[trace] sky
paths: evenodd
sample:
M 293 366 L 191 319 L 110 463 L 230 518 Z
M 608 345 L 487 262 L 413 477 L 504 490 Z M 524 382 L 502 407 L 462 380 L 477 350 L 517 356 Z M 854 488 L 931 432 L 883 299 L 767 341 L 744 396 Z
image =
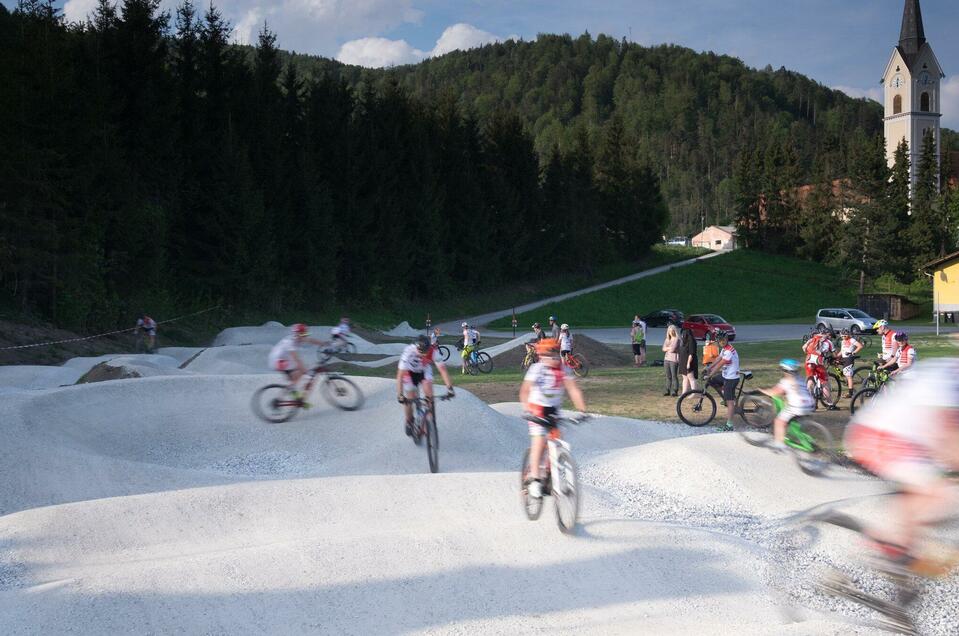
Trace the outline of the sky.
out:
M 233 26 L 234 40 L 251 44 L 265 21 L 277 35 L 280 48 L 331 57 L 350 63 L 378 67 L 417 62 L 429 56 L 511 38 L 534 39 L 538 33 L 606 34 L 648 45 L 675 43 L 697 50 L 734 55 L 753 67 L 784 66 L 857 97 L 880 98 L 879 78 L 898 39 L 904 0 L 580 0 L 273 0 L 219 0 L 216 4 Z M 943 125 L 959 130 L 959 39 L 949 35 L 959 32 L 959 3 L 955 0 L 921 0 L 925 32 L 948 76 L 942 88 Z M 96 4 L 96 0 L 68 0 L 58 2 L 69 20 L 82 20 Z M 165 8 L 173 8 L 178 0 L 160 0 Z M 16 2 L 0 0 L 10 8 Z M 206 0 L 195 0 L 202 7 Z

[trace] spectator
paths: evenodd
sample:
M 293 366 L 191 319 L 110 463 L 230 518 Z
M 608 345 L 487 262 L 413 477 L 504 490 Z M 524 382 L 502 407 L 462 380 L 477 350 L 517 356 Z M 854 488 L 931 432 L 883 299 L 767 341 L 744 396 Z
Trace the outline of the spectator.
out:
M 646 325 L 638 316 L 634 319 L 630 333 L 631 344 L 634 356 L 634 363 L 636 367 L 640 367 L 645 364 L 646 344 Z
M 707 331 L 704 338 L 704 343 L 702 361 L 704 366 L 709 366 L 719 357 L 719 350 L 716 344 L 714 343 L 712 333 Z
M 558 324 L 555 316 L 549 316 L 549 325 L 550 327 L 549 338 L 557 341 L 558 343 L 560 336 L 560 325 Z
M 689 329 L 683 329 L 681 334 L 679 350 L 679 372 L 682 377 L 682 393 L 697 389 L 698 369 L 698 359 L 697 344 L 693 332 Z
M 143 312 L 140 312 L 136 325 L 135 332 L 137 336 L 137 350 L 140 350 L 140 344 L 144 335 L 146 338 L 146 353 L 155 353 L 157 324 L 154 320 Z
M 670 324 L 667 329 L 666 337 L 662 349 L 664 353 L 664 364 L 666 375 L 666 389 L 663 396 L 678 396 L 678 393 L 680 385 L 678 376 L 679 358 L 678 352 L 680 343 L 678 333 L 675 325 Z

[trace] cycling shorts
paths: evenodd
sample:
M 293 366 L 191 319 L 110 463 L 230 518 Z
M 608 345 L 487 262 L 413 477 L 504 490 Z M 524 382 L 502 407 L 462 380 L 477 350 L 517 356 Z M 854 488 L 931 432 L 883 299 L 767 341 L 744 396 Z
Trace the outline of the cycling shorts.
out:
M 565 357 L 571 355 L 571 350 L 561 350 L 560 353 L 561 356 Z
M 827 372 L 824 366 L 816 364 L 806 363 L 805 367 L 806 369 L 806 377 L 808 378 L 817 377 L 823 385 L 828 382 Z
M 432 367 L 426 367 L 423 372 L 419 372 L 405 371 L 402 377 L 403 387 L 404 392 L 410 392 L 415 391 L 418 386 L 424 382 L 431 385 L 433 381 Z
M 844 358 L 839 363 L 843 365 L 842 370 L 843 375 L 848 378 L 853 376 L 854 370 L 854 366 L 855 360 L 851 358 Z
M 924 487 L 937 481 L 943 477 L 946 471 L 936 463 L 928 449 L 888 431 L 879 430 L 860 424 L 851 424 L 845 435 L 845 446 L 854 460 L 870 471 L 882 478 L 905 486 Z
M 475 345 L 468 345 L 463 348 L 461 352 L 461 356 L 464 360 L 467 359 L 472 352 L 475 351 L 476 347 Z
M 555 417 L 559 411 L 558 407 L 545 406 L 534 404 L 529 404 L 529 410 L 532 415 L 552 421 L 555 421 Z M 528 422 L 529 432 L 530 436 L 537 437 L 547 435 L 549 431 L 557 428 L 555 424 L 547 426 L 536 422 Z
M 795 419 L 809 414 L 813 412 L 813 408 L 804 408 L 785 405 L 776 418 L 782 420 L 788 423 L 793 421 Z

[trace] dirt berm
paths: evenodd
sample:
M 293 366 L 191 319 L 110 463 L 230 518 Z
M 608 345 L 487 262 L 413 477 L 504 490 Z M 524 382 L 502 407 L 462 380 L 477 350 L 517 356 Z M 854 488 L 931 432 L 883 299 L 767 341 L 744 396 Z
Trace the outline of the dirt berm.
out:
M 631 357 L 624 352 L 619 352 L 606 345 L 586 336 L 574 334 L 574 352 L 585 356 L 591 368 L 604 368 L 628 366 L 631 362 Z M 494 360 L 494 367 L 499 368 L 520 367 L 525 357 L 525 347 L 521 346 L 497 356 Z

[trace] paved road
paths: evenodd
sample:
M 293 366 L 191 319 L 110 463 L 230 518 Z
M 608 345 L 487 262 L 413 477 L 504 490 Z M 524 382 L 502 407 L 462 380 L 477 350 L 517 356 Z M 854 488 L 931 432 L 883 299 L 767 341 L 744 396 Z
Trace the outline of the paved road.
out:
M 757 324 L 736 326 L 737 337 L 735 342 L 758 342 L 784 340 L 801 340 L 802 336 L 809 331 L 812 325 L 800 324 Z M 585 335 L 597 341 L 609 344 L 629 344 L 629 328 L 577 329 L 572 325 L 574 335 L 579 334 Z M 652 346 L 661 346 L 665 337 L 665 328 L 650 328 L 647 332 L 647 345 Z M 935 327 L 910 326 L 906 329 L 912 333 L 935 333 Z M 512 332 L 482 331 L 490 336 L 511 337 Z M 943 333 L 955 333 L 958 329 L 951 327 L 947 330 L 943 328 Z
M 538 308 L 548 304 L 558 302 L 585 294 L 616 286 L 665 272 L 675 268 L 688 266 L 697 262 L 717 256 L 725 252 L 715 252 L 698 257 L 657 267 L 593 286 L 525 304 L 517 307 L 500 310 L 477 316 L 461 318 L 438 325 L 444 333 L 459 333 L 461 323 L 465 321 L 471 325 L 481 327 L 495 320 L 506 317 L 511 316 L 514 311 L 518 314 Z M 506 337 L 505 331 L 502 335 Z

